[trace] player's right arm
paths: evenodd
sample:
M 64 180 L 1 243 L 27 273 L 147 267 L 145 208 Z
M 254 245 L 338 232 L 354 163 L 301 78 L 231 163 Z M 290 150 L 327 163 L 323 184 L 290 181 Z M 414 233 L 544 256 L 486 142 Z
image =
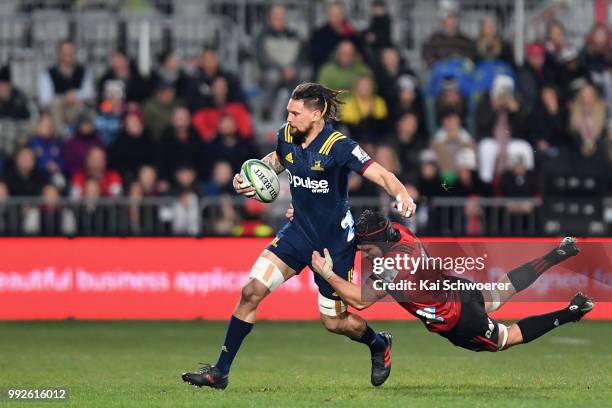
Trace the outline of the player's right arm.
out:
M 373 300 L 362 300 L 362 287 L 344 279 L 333 272 L 333 262 L 328 250 L 325 247 L 323 256 L 317 251 L 313 251 L 311 264 L 316 273 L 326 280 L 340 297 L 347 303 L 354 308 L 358 310 L 362 310 L 368 308 L 378 300 L 386 296 L 386 292 L 377 290 L 366 285 L 364 288 L 368 293 L 368 297 Z
M 253 197 L 255 194 L 255 190 L 248 181 L 243 178 L 241 174 L 237 173 L 234 177 L 233 182 L 233 187 L 237 193 L 249 197 Z M 261 160 L 267 164 L 278 174 L 282 173 L 285 169 L 280 160 L 277 151 L 273 151 L 266 155 Z

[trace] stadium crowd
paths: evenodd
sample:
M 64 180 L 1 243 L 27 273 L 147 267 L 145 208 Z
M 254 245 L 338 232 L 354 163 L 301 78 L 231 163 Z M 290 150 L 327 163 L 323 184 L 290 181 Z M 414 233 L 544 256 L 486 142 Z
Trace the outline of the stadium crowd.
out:
M 38 95 L 32 100 L 11 84 L 11 72 L 7 65 L 0 72 L 0 120 L 34 120 L 33 130 L 0 158 L 0 200 L 10 196 L 42 197 L 52 201 L 60 197 L 84 198 L 91 201 L 103 197 L 175 197 L 177 209 L 170 218 L 174 233 L 237 235 L 268 235 L 273 231 L 260 221 L 263 208 L 254 202 L 238 207 L 226 198 L 233 195 L 232 177 L 245 159 L 261 156 L 274 138 L 257 134 L 255 119 L 282 124 L 287 98 L 296 83 L 314 80 L 330 88 L 346 90 L 339 127 L 409 186 L 411 194 L 424 207 L 433 197 L 536 197 L 546 193 L 547 175 L 563 172 L 590 175 L 602 181 L 601 194 L 610 193 L 610 167 L 612 163 L 612 53 L 609 27 L 595 24 L 579 48 L 568 43 L 562 23 L 550 19 L 545 37 L 526 45 L 524 64 L 516 64 L 511 45 L 500 35 L 494 17 L 483 18 L 477 39 L 462 34 L 460 13 L 453 6 L 445 10 L 440 26 L 423 45 L 422 56 L 427 65 L 427 75 L 417 75 L 391 38 L 393 20 L 384 1 L 373 1 L 371 22 L 365 31 L 358 31 L 345 16 L 341 2 L 327 6 L 327 21 L 304 40 L 287 25 L 286 11 L 282 5 L 270 6 L 266 28 L 257 37 L 255 53 L 263 102 L 260 117 L 254 118 L 253 100 L 247 99 L 236 67 L 224 65 L 215 49 L 207 46 L 195 61 L 184 61 L 170 49 L 159 55 L 151 75 L 144 78 L 128 55 L 118 48 L 111 56 L 107 72 L 95 79 L 85 61 L 77 61 L 74 43 L 67 39 L 57 47 L 57 62 L 41 71 L 38 80 Z M 202 197 L 221 197 L 214 223 L 201 230 L 198 201 Z M 355 174 L 349 187 L 353 197 L 379 196 L 380 192 Z M 534 211 L 531 205 L 518 205 L 512 209 L 518 214 Z M 478 205 L 465 205 L 466 215 L 479 213 Z M 131 224 L 138 225 L 138 211 L 130 211 Z M 467 225 L 466 233 L 478 234 L 478 225 Z

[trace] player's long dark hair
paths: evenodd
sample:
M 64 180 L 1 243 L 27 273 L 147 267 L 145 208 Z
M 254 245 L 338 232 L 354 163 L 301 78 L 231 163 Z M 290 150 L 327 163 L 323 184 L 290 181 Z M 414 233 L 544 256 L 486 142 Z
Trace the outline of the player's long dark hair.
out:
M 321 111 L 324 118 L 336 121 L 339 121 L 339 106 L 343 103 L 338 99 L 338 95 L 343 92 L 327 88 L 320 84 L 316 83 L 302 83 L 295 88 L 292 93 L 291 99 L 298 100 L 303 100 L 305 105 L 310 109 L 317 109 Z

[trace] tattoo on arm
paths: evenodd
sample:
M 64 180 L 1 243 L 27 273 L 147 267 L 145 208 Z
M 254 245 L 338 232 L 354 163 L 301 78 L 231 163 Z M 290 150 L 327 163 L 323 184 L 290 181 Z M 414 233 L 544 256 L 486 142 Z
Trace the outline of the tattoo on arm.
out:
M 276 151 L 274 151 L 262 158 L 262 161 L 271 166 L 274 171 L 278 174 L 282 173 L 285 169 L 285 167 L 281 164 L 280 160 Z

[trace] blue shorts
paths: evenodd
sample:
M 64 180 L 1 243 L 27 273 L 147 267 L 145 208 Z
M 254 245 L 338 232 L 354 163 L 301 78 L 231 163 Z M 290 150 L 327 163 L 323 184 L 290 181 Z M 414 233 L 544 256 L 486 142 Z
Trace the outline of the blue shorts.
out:
M 277 234 L 276 238 L 266 248 L 277 256 L 298 274 L 307 266 L 313 269 L 311 265 L 312 253 L 316 250 L 323 254 L 323 248 L 313 248 L 307 241 L 298 227 L 291 223 L 287 223 Z M 346 280 L 352 281 L 352 277 L 355 257 L 355 246 L 351 242 L 346 250 L 339 253 L 331 252 L 333 263 L 333 269 L 336 274 Z M 314 279 L 319 289 L 319 293 L 326 298 L 334 300 L 342 300 L 334 291 L 330 284 L 313 271 Z

